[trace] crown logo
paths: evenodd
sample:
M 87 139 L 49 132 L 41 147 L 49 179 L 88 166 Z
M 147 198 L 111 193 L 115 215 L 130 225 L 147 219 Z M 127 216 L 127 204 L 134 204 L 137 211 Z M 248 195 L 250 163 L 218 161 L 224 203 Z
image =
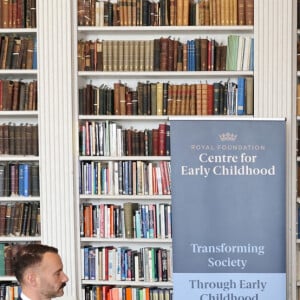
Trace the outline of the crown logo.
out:
M 229 141 L 235 141 L 237 137 L 238 136 L 232 133 L 226 132 L 227 133 L 223 133 L 219 135 L 219 137 L 222 142 Z

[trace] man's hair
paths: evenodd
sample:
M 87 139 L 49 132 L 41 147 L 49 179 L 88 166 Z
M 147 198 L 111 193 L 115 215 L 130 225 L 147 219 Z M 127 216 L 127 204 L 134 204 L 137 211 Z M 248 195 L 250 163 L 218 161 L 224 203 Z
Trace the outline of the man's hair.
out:
M 13 267 L 14 273 L 17 279 L 20 283 L 23 281 L 23 276 L 26 269 L 30 267 L 40 263 L 43 259 L 43 255 L 48 252 L 54 253 L 58 254 L 58 249 L 54 247 L 46 245 L 40 244 L 27 244 L 25 245 L 20 247 L 14 259 Z

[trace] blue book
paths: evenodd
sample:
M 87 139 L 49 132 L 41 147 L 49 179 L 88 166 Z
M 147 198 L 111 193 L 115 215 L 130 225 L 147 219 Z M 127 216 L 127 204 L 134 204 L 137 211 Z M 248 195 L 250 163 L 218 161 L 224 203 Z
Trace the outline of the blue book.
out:
M 29 170 L 29 166 L 28 164 L 24 164 L 24 191 L 23 196 L 29 196 L 29 175 L 30 177 Z
M 136 238 L 140 238 L 142 237 L 141 230 L 141 214 L 140 210 L 137 210 L 135 213 L 135 224 Z
M 5 252 L 4 254 L 5 245 L 4 243 L 0 243 L 0 276 L 5 276 Z
M 19 194 L 20 196 L 24 196 L 24 164 L 19 164 Z
M 90 247 L 88 253 L 88 262 L 89 268 L 88 266 L 89 272 L 89 279 L 92 280 L 96 280 L 96 267 L 95 262 L 96 264 L 96 258 L 97 252 L 95 247 Z
M 88 280 L 90 279 L 89 276 L 89 252 L 90 246 L 87 246 L 83 248 L 83 258 L 82 256 L 83 262 L 83 266 L 84 268 L 83 273 L 84 279 Z
M 243 77 L 239 77 L 238 80 L 238 87 L 237 104 L 237 114 L 240 115 L 244 115 L 245 113 L 245 78 Z
M 254 38 L 251 38 L 251 42 L 250 53 L 250 65 L 249 70 L 252 71 L 254 70 Z
M 37 68 L 37 38 L 35 37 L 34 43 L 33 56 L 32 69 L 36 70 Z

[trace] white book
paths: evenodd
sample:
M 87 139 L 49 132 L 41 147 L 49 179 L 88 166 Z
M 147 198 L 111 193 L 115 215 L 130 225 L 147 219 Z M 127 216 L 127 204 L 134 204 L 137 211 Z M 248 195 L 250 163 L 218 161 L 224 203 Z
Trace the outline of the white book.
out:
M 245 37 L 241 36 L 239 36 L 238 48 L 237 59 L 237 67 L 236 69 L 237 71 L 241 71 L 243 68 L 244 53 L 245 43 Z

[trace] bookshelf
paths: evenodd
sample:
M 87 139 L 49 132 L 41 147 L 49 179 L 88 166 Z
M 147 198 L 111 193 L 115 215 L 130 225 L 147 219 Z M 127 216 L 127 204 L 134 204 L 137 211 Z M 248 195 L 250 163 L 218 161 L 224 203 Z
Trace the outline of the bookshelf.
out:
M 74 56 L 78 57 L 77 74 L 75 87 L 78 99 L 75 109 L 76 147 L 75 171 L 78 179 L 74 188 L 79 191 L 76 197 L 77 213 L 77 225 L 81 234 L 78 244 L 82 299 L 87 299 L 101 291 L 105 293 L 126 293 L 130 288 L 133 293 L 148 293 L 153 290 L 157 293 L 167 293 L 166 298 L 172 294 L 172 234 L 164 235 L 162 239 L 158 233 L 156 237 L 142 232 L 141 238 L 137 226 L 148 226 L 138 220 L 144 209 L 149 210 L 156 206 L 155 215 L 159 220 L 159 206 L 171 207 L 171 193 L 154 192 L 153 187 L 147 186 L 143 191 L 135 190 L 128 191 L 124 185 L 124 174 L 128 164 L 133 173 L 138 172 L 138 168 L 132 167 L 139 164 L 146 168 L 146 178 L 154 180 L 147 169 L 148 165 L 155 166 L 170 163 L 171 155 L 147 155 L 143 152 L 138 154 L 126 155 L 126 150 L 120 150 L 127 146 L 126 134 L 130 129 L 134 132 L 157 129 L 160 124 L 168 124 L 170 112 L 166 106 L 160 112 L 157 100 L 161 95 L 157 90 L 164 84 L 171 90 L 174 86 L 188 86 L 192 93 L 197 84 L 208 84 L 212 87 L 217 82 L 227 83 L 229 81 L 237 85 L 239 77 L 254 78 L 254 68 L 237 69 L 209 70 L 175 69 L 168 71 L 159 67 L 159 71 L 151 62 L 149 68 L 138 70 L 139 65 L 147 65 L 146 61 L 140 62 L 142 54 L 137 58 L 129 58 L 128 67 L 122 68 L 128 62 L 115 62 L 116 55 L 109 59 L 106 67 L 105 58 L 110 54 L 114 55 L 118 50 L 109 46 L 124 40 L 124 49 L 131 43 L 133 53 L 141 53 L 135 43 L 142 41 L 152 44 L 161 38 L 170 36 L 173 41 L 179 41 L 184 44 L 199 37 L 209 40 L 215 40 L 217 44 L 228 44 L 228 36 L 233 35 L 252 39 L 254 35 L 254 25 L 208 26 L 88 26 L 77 26 L 77 33 L 73 40 L 78 41 Z M 158 256 L 150 256 L 150 261 L 139 259 L 145 255 L 143 251 L 150 248 L 167 250 L 167 278 L 155 277 L 154 272 L 161 272 L 160 266 L 142 274 L 140 263 L 145 267 Z M 128 250 L 134 254 L 135 272 L 139 271 L 138 277 L 126 277 L 118 268 L 108 269 L 106 276 L 101 274 L 106 271 L 99 260 L 104 260 L 115 266 L 123 252 Z M 109 131 L 105 138 L 111 139 L 117 144 L 118 154 L 109 151 L 101 155 L 97 151 L 94 141 L 94 136 L 98 136 L 100 130 L 95 124 L 104 123 L 106 129 L 115 124 L 118 133 Z M 129 203 L 135 206 L 132 219 L 134 230 L 130 238 L 125 235 L 127 214 L 124 207 Z M 150 98 L 146 99 L 143 108 L 147 105 L 147 111 L 142 112 L 142 100 L 138 98 L 138 86 L 143 86 L 145 90 L 153 88 L 151 96 L 155 94 L 157 98 L 150 103 Z M 115 98 L 120 85 L 124 87 L 127 96 L 133 93 L 131 101 L 120 96 L 126 104 L 121 113 Z M 101 39 L 103 53 L 97 59 L 103 63 L 102 69 L 93 68 L 96 58 L 96 50 L 86 50 L 93 44 L 97 47 L 96 41 Z M 99 228 L 94 228 L 89 222 L 101 214 L 101 206 L 106 208 L 106 213 L 110 216 L 99 222 Z M 117 236 L 115 232 L 106 235 L 98 232 L 112 229 L 107 224 L 115 227 L 119 219 L 125 219 Z M 113 183 L 111 189 L 100 185 L 99 180 L 104 175 L 97 168 L 103 168 L 111 170 L 104 174 L 110 178 L 104 183 L 109 184 Z M 231 113 L 228 105 L 228 113 L 223 111 L 218 115 L 238 115 L 235 107 Z M 190 110 L 182 111 L 178 109 L 175 114 L 191 115 L 196 113 Z M 87 147 L 96 150 L 94 155 L 83 154 Z M 133 176 L 131 188 L 137 185 L 140 176 Z M 88 265 L 89 257 L 97 267 L 91 270 Z M 194 102 L 195 98 L 185 96 L 186 103 Z M 167 104 L 171 107 L 170 92 L 165 100 L 170 100 Z M 198 110 L 198 116 L 210 113 Z M 82 15 L 82 8 L 79 1 L 78 9 Z M 102 110 L 100 102 L 108 105 Z M 89 137 L 88 146 L 82 143 Z M 154 221 L 150 218 L 143 222 L 149 223 Z M 109 212 L 111 207 L 116 208 L 113 213 Z M 153 54 L 155 48 L 150 48 L 149 52 Z M 117 221 L 111 218 L 112 213 L 116 217 Z M 106 42 L 108 49 L 106 56 L 105 52 Z M 139 63 L 130 65 L 130 61 Z M 252 107 L 253 105 L 253 87 L 252 89 Z M 243 114 L 246 114 L 246 102 Z M 111 112 L 107 106 L 113 106 Z M 130 253 L 126 260 L 132 258 Z M 249 114 L 253 117 L 253 109 Z M 134 112 L 129 114 L 131 107 Z M 160 226 L 168 225 L 156 223 Z
M 0 61 L 0 170 L 0 235 L 0 269 L 1 295 L 5 290 L 6 295 L 12 296 L 19 291 L 11 268 L 12 256 L 19 244 L 41 242 L 40 217 L 39 147 L 38 133 L 39 123 L 38 92 L 37 46 L 36 3 L 26 1 L 27 10 L 17 10 L 18 15 L 6 14 L 12 9 L 7 1 L 1 1 L 0 36 L 1 40 Z
M 300 243 L 299 234 L 300 234 L 299 227 L 300 198 L 299 179 L 299 166 L 300 161 L 299 154 L 299 145 L 300 115 L 299 111 L 300 107 L 299 99 L 300 91 L 299 89 L 300 85 L 299 83 L 300 73 L 299 57 L 300 53 L 299 43 L 300 33 L 299 13 L 300 5 L 299 1 L 296 1 L 296 26 L 296 52 L 295 66 L 296 74 L 296 89 L 295 93 L 296 97 L 296 118 L 295 116 L 296 122 L 296 139 L 295 137 L 296 143 L 295 147 L 296 149 L 296 171 L 297 175 L 296 184 L 296 202 L 295 206 L 296 214 L 296 227 L 297 225 L 296 234 L 296 248 L 297 256 L 296 254 L 297 259 L 296 278 L 296 290 L 297 300 L 300 296 L 300 278 L 299 267 L 300 263 L 299 258 L 299 253 L 300 249 L 299 247 Z

